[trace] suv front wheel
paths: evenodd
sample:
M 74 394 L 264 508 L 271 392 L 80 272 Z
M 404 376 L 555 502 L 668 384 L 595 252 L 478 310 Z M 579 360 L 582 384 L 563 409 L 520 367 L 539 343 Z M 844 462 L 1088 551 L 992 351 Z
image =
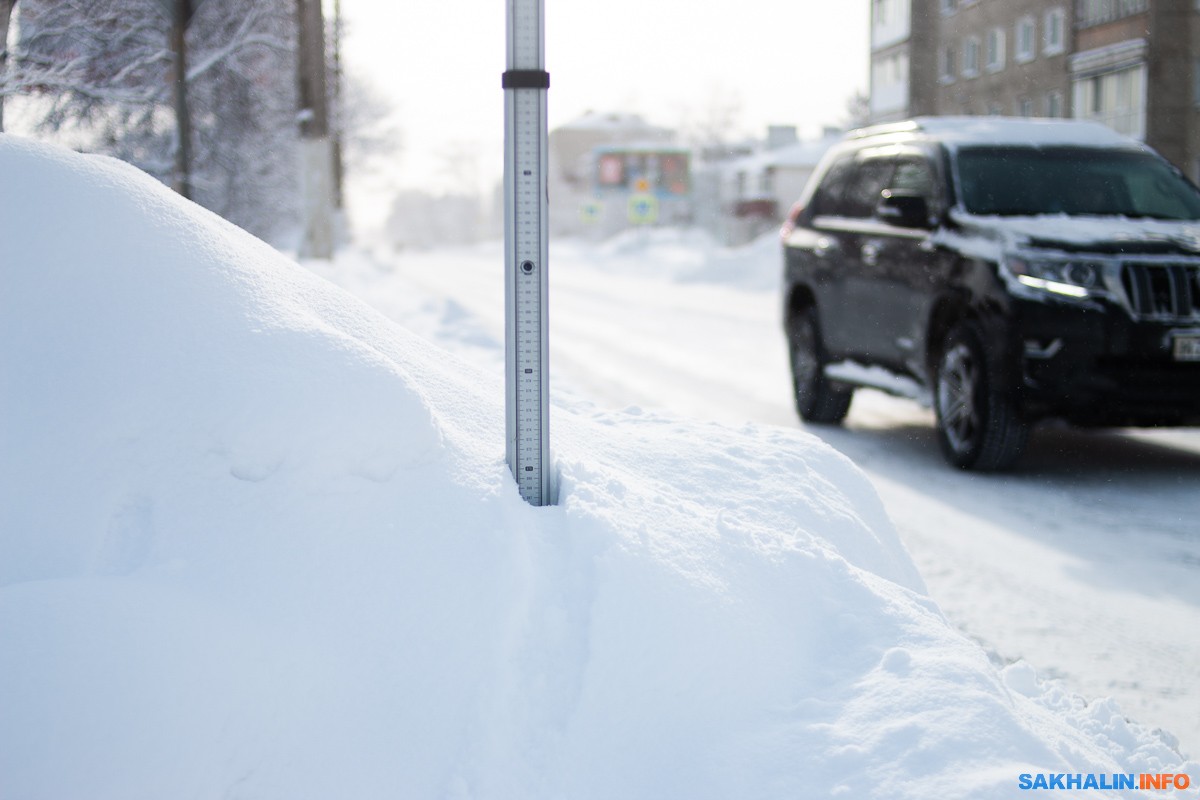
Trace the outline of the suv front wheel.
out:
M 946 339 L 938 360 L 935 378 L 934 397 L 939 442 L 948 461 L 958 467 L 983 471 L 1008 468 L 1021 455 L 1028 440 L 1029 426 L 1018 414 L 1012 397 L 1000 387 L 991 385 L 989 365 L 980 335 L 974 325 L 964 324 L 953 329 Z
M 796 309 L 790 316 L 788 324 L 788 337 L 795 403 L 798 414 L 804 421 L 816 423 L 839 424 L 847 414 L 852 400 L 853 390 L 848 388 L 835 389 L 824 373 L 828 360 L 824 352 L 813 307 Z

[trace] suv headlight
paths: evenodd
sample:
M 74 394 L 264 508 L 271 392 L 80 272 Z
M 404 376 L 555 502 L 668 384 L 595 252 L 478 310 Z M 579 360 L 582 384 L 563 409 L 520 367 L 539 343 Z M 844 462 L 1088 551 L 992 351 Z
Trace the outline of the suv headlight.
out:
M 1009 255 L 1004 258 L 1004 267 L 1019 283 L 1030 288 L 1070 298 L 1087 298 L 1104 293 L 1103 282 L 1103 265 L 1086 259 L 1056 259 L 1033 257 L 1022 255 Z

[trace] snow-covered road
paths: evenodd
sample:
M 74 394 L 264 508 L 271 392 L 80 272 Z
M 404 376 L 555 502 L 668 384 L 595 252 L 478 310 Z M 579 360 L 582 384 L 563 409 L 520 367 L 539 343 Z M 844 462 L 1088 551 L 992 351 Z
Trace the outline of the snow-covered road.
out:
M 946 467 L 938 452 L 930 413 L 912 403 L 869 391 L 858 392 L 845 428 L 810 428 L 812 432 L 854 460 L 870 475 L 930 589 L 948 617 L 1003 662 L 1022 659 L 1088 698 L 1114 697 L 1129 717 L 1176 734 L 1186 755 L 1200 754 L 1200 693 L 1194 685 L 1200 662 L 1200 431 L 1083 433 L 1070 430 L 1040 430 L 1016 473 L 996 476 L 965 474 Z M 604 407 L 641 406 L 733 424 L 800 426 L 791 407 L 775 280 L 777 253 L 773 241 L 762 241 L 739 252 L 719 251 L 699 237 L 657 233 L 602 245 L 556 244 L 551 253 L 551 365 L 554 391 L 582 397 Z M 499 244 L 424 253 L 346 253 L 331 266 L 311 266 L 399 321 L 472 360 L 500 370 L 503 363 L 503 257 Z

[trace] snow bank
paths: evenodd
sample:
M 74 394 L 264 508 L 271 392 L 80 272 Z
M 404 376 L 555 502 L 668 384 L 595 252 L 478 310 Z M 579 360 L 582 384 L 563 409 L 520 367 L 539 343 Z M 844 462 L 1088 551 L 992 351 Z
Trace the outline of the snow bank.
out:
M 561 504 L 537 510 L 521 502 L 503 464 L 501 384 L 399 328 L 252 239 L 123 165 L 0 136 L 0 280 L 0 704 L 0 767 L 4 797 L 505 798 L 1011 797 L 1021 772 L 1187 771 L 1166 741 L 1120 718 L 1110 704 L 1083 704 L 1019 666 L 1000 673 L 937 612 L 863 475 L 829 448 L 794 430 L 725 427 L 559 400 L 553 416 Z

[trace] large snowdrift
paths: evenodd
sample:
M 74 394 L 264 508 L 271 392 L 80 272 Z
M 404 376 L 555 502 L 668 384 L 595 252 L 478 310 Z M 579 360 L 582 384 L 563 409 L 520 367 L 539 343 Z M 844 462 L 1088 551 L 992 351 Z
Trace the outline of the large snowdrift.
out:
M 560 505 L 536 510 L 521 502 L 503 464 L 501 384 L 394 325 L 251 238 L 121 164 L 0 136 L 0 694 L 0 794 L 7 798 L 533 798 L 1010 797 L 1022 772 L 1187 772 L 1168 744 L 1100 702 L 1086 705 L 1018 664 L 999 672 L 939 615 L 862 474 L 827 447 L 795 430 L 729 428 L 560 400 L 553 413 Z

